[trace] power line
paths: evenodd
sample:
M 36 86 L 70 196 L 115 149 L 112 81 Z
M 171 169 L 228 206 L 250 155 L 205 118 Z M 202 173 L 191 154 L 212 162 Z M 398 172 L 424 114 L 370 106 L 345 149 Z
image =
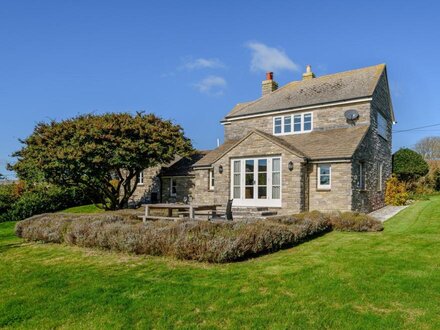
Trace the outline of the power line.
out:
M 407 129 L 394 131 L 392 132 L 395 133 L 405 132 L 417 130 L 430 127 L 440 126 L 440 123 L 436 124 L 435 124 L 423 126 Z

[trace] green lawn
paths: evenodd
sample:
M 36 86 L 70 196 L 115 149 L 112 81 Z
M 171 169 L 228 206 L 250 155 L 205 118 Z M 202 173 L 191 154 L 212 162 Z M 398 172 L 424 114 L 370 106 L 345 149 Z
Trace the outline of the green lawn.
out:
M 212 265 L 178 261 L 166 258 L 133 256 L 60 245 L 24 243 L 13 235 L 14 223 L 0 223 L 0 326 L 7 328 L 157 328 L 287 328 L 382 329 L 386 328 L 427 329 L 440 329 L 440 196 L 436 196 L 427 201 L 419 201 L 386 223 L 384 233 L 351 233 L 333 232 L 293 248 L 241 263 L 222 265 Z

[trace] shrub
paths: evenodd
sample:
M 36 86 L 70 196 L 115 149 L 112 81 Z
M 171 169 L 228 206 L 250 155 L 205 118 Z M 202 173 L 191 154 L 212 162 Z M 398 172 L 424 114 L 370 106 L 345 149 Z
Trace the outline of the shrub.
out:
M 20 197 L 13 202 L 7 210 L 0 215 L 0 222 L 7 221 L 14 221 L 27 218 L 37 214 L 56 211 L 73 206 L 84 204 L 86 200 L 85 196 L 80 190 L 73 188 L 64 188 L 52 185 L 39 185 L 29 190 L 25 191 Z
M 412 181 L 426 175 L 429 171 L 429 167 L 428 163 L 424 160 L 422 156 L 416 152 L 410 149 L 402 148 L 396 152 L 393 156 L 393 173 L 397 176 L 399 180 L 407 182 Z
M 367 215 L 353 212 L 345 212 L 343 213 L 336 213 L 331 215 L 331 225 L 334 230 L 343 231 L 366 232 L 379 231 L 383 230 L 383 226 L 381 222 Z
M 440 169 L 438 168 L 436 168 L 433 172 L 432 174 L 433 188 L 436 191 L 440 191 Z
M 316 214 L 264 221 L 222 222 L 213 222 L 182 220 L 176 222 L 154 221 L 144 225 L 137 220 L 131 220 L 129 215 L 114 213 L 85 215 L 65 214 L 45 214 L 37 216 L 18 222 L 16 226 L 16 234 L 20 237 L 30 240 L 57 243 L 63 242 L 84 247 L 98 247 L 104 249 L 141 254 L 174 256 L 179 259 L 183 259 L 221 263 L 240 260 L 292 246 L 331 229 L 328 217 Z
M 404 183 L 399 181 L 397 177 L 393 175 L 387 180 L 386 184 L 385 199 L 385 203 L 388 205 L 405 205 L 409 197 Z

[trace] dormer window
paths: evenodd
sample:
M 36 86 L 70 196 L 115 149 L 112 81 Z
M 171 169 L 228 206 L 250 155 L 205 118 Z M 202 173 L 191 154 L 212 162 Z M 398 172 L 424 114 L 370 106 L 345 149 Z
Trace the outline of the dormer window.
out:
M 295 134 L 308 132 L 312 131 L 313 127 L 312 123 L 313 119 L 312 113 L 304 113 L 298 114 L 284 116 L 274 117 L 273 122 L 273 134 L 276 135 Z

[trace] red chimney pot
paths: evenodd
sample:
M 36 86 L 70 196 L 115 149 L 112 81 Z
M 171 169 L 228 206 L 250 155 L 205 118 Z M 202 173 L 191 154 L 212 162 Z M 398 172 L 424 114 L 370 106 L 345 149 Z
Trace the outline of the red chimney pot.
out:
M 273 80 L 273 72 L 267 72 L 266 75 L 266 80 Z

